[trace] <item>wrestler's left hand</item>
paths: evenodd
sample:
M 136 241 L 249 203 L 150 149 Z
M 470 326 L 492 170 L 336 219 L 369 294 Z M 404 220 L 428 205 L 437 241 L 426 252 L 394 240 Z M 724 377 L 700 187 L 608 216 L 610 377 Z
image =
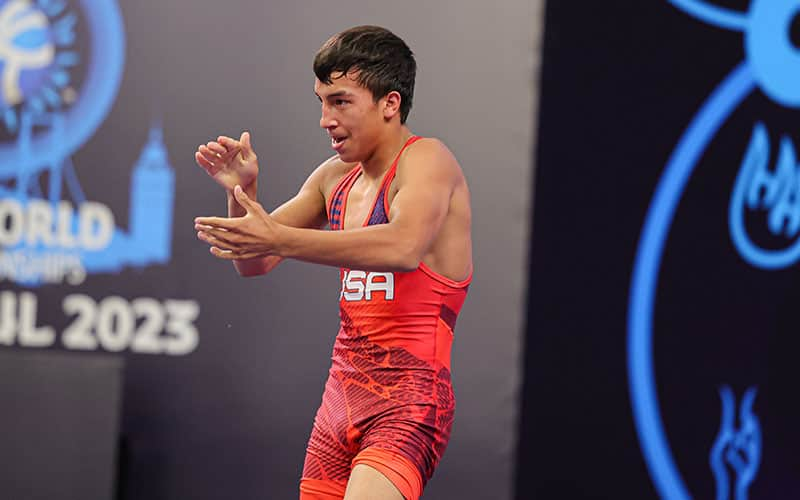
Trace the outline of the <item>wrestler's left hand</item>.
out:
M 248 259 L 273 255 L 277 255 L 277 245 L 283 226 L 273 220 L 260 204 L 250 199 L 244 192 L 241 187 L 237 185 L 234 190 L 234 195 L 239 203 L 246 211 L 245 216 L 232 218 L 218 217 L 199 217 L 195 219 L 195 227 L 199 239 L 211 245 L 210 251 L 216 257 L 227 260 Z

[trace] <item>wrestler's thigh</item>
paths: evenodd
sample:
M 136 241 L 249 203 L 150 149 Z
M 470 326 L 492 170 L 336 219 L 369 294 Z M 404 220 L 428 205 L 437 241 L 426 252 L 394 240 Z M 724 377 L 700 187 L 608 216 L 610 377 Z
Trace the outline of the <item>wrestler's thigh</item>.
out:
M 352 470 L 347 486 L 344 500 L 404 500 L 403 496 L 400 492 L 388 478 L 372 467 L 362 464 L 357 464 Z

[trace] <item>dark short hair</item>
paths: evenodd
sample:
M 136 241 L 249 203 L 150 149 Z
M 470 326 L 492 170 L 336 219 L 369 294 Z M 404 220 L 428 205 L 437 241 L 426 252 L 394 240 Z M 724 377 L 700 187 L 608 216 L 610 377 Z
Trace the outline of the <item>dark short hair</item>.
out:
M 401 115 L 401 123 L 405 123 L 412 106 L 416 71 L 416 64 L 413 53 L 403 40 L 384 28 L 373 26 L 358 26 L 344 31 L 331 37 L 319 50 L 315 56 L 313 66 L 316 77 L 325 84 L 332 84 L 332 73 L 348 74 L 352 71 L 358 71 L 357 80 L 360 85 L 371 91 L 376 102 L 392 91 L 397 91 L 401 97 L 400 111 Z

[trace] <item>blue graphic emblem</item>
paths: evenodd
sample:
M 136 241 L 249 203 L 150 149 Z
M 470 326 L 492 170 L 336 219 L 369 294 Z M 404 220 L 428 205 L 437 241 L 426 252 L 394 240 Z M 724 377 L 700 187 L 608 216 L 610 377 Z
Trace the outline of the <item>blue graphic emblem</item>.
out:
M 777 269 L 786 267 L 796 262 L 800 256 L 800 239 L 796 237 L 800 231 L 800 166 L 797 161 L 797 155 L 791 140 L 787 137 L 782 138 L 774 169 L 770 168 L 770 147 L 768 131 L 764 123 L 757 123 L 739 172 L 731 199 L 729 213 L 729 223 L 732 241 L 742 257 L 753 266 L 768 269 Z M 767 212 L 767 224 L 769 232 L 773 235 L 796 240 L 790 246 L 780 249 L 765 249 L 754 243 L 748 234 L 745 222 L 745 212 L 758 213 Z
M 125 49 L 124 29 L 117 0 L 0 0 L 0 278 L 30 286 L 48 283 L 82 283 L 87 273 L 116 272 L 126 265 L 142 266 L 152 263 L 166 263 L 170 256 L 174 174 L 169 164 L 160 126 L 154 126 L 133 172 L 131 187 L 130 225 L 127 232 L 117 227 L 111 209 L 104 204 L 87 200 L 70 157 L 92 137 L 109 112 L 116 98 L 123 74 Z
M 722 403 L 722 416 L 720 429 L 710 454 L 710 463 L 715 477 L 717 488 L 717 500 L 743 500 L 747 498 L 747 491 L 759 468 L 761 455 L 761 435 L 759 422 L 752 409 L 756 395 L 755 387 L 748 389 L 743 397 L 739 413 L 740 428 L 734 429 L 735 413 L 735 397 L 730 387 L 725 386 L 720 391 Z M 728 473 L 729 468 L 733 473 L 733 477 Z M 734 493 L 732 498 L 730 494 L 732 489 Z
M 628 358 L 629 386 L 636 429 L 649 472 L 660 495 L 668 499 L 690 499 L 690 494 L 676 465 L 666 438 L 658 404 L 653 362 L 653 314 L 659 271 L 665 243 L 680 199 L 697 163 L 720 128 L 745 98 L 758 88 L 773 101 L 786 108 L 800 108 L 800 51 L 792 46 L 790 32 L 791 23 L 800 12 L 800 0 L 752 0 L 748 13 L 741 13 L 710 5 L 698 0 L 669 0 L 674 6 L 711 25 L 744 33 L 746 60 L 733 70 L 712 93 L 687 128 L 667 163 L 648 210 L 638 245 L 632 277 L 628 313 Z M 735 186 L 731 201 L 730 220 L 731 237 L 743 258 L 756 267 L 770 269 L 788 266 L 800 258 L 796 244 L 784 249 L 763 249 L 755 245 L 747 236 L 741 216 L 743 210 L 768 210 L 769 230 L 791 236 L 797 235 L 795 197 L 786 193 L 786 185 L 794 193 L 798 176 L 794 151 L 788 139 L 784 139 L 777 161 L 779 172 L 766 169 L 769 153 L 766 127 L 757 124 Z M 749 464 L 758 464 L 761 442 L 757 424 L 751 412 L 755 393 L 748 392 L 743 403 L 747 418 L 742 418 L 742 426 L 755 425 L 757 438 L 747 442 Z M 746 487 L 753 479 L 756 469 L 734 466 L 733 471 L 740 475 L 735 479 L 737 500 L 746 498 Z M 739 446 L 740 440 L 726 441 L 720 436 L 712 452 L 712 464 L 718 446 Z M 723 407 L 732 406 L 731 398 L 723 391 Z M 733 466 L 735 456 L 727 453 L 724 458 Z M 715 465 L 714 472 L 719 483 L 721 469 Z M 725 409 L 722 434 L 725 428 Z

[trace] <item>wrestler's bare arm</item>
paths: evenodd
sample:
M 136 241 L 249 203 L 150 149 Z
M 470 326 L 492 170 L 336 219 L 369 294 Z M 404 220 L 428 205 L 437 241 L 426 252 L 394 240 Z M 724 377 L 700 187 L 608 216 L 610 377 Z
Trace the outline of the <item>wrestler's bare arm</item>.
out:
M 247 211 L 245 217 L 234 219 L 207 217 L 196 219 L 198 234 L 201 239 L 212 245 L 212 254 L 224 260 L 261 257 L 268 255 L 284 257 L 328 265 L 370 270 L 409 271 L 417 268 L 436 237 L 447 215 L 450 201 L 455 185 L 462 179 L 460 169 L 450 152 L 437 140 L 421 140 L 406 152 L 402 175 L 398 172 L 396 194 L 390 205 L 390 223 L 342 231 L 324 231 L 292 227 L 282 224 L 239 189 L 234 194 Z
M 196 162 L 220 185 L 227 191 L 228 218 L 242 218 L 248 213 L 237 200 L 233 193 L 234 187 L 240 185 L 250 200 L 257 200 L 257 186 L 259 169 L 257 156 L 250 143 L 249 133 L 244 132 L 238 141 L 222 135 L 217 139 L 199 147 L 195 155 Z M 295 196 L 281 205 L 272 212 L 274 219 L 282 225 L 301 228 L 321 228 L 327 221 L 323 190 L 328 176 L 335 165 L 329 160 L 318 167 L 308 178 Z M 251 258 L 235 259 L 233 263 L 240 276 L 255 276 L 267 273 L 280 263 L 283 257 L 276 255 L 270 255 Z
M 322 180 L 325 176 L 327 170 L 323 164 L 311 174 L 296 195 L 282 204 L 272 212 L 273 219 L 284 226 L 296 228 L 309 228 L 318 229 L 323 227 L 327 221 L 327 216 L 324 197 L 321 190 L 325 183 Z M 233 260 L 239 275 L 246 277 L 266 274 L 279 264 L 283 257 L 278 254 L 248 259 Z M 231 192 L 229 204 L 234 203 L 245 213 L 238 216 L 239 218 L 247 214 Z

